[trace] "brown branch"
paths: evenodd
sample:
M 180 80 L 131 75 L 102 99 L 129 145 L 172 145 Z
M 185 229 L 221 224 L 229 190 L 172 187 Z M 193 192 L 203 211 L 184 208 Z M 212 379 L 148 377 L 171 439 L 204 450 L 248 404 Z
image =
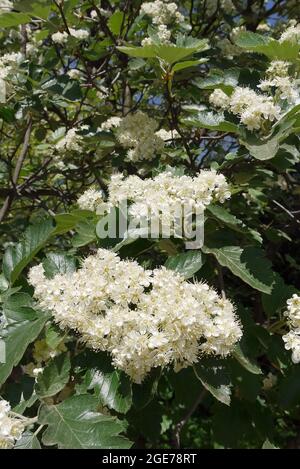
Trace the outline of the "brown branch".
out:
M 180 421 L 176 424 L 174 432 L 174 444 L 175 448 L 180 448 L 180 438 L 181 432 L 184 426 L 188 421 L 193 414 L 197 409 L 199 405 L 202 401 L 206 394 L 206 389 L 202 389 L 200 393 L 191 407 L 186 413 Z
M 22 149 L 21 150 L 16 164 L 12 178 L 12 185 L 16 186 L 22 166 L 28 150 L 31 131 L 32 125 L 32 119 L 33 118 L 29 117 L 28 124 L 24 136 Z M 13 193 L 9 194 L 6 198 L 2 207 L 0 211 L 0 224 L 7 214 L 10 208 L 12 203 L 15 196 L 15 190 Z

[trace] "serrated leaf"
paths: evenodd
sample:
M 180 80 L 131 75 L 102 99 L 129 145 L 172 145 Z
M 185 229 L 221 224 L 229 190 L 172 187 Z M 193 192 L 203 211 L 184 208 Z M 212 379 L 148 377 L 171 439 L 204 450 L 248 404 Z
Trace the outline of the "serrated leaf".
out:
M 16 245 L 8 248 L 5 252 L 3 259 L 3 272 L 12 285 L 15 282 L 22 271 L 35 256 L 45 245 L 54 232 L 54 228 L 51 220 L 46 220 L 34 225 L 29 226 L 26 230 L 22 241 Z
M 235 357 L 238 362 L 248 371 L 253 374 L 260 374 L 262 373 L 260 367 L 256 365 L 253 361 L 246 357 L 240 345 L 241 344 L 237 344 L 234 349 L 232 353 L 233 357 Z
M 56 394 L 63 389 L 69 380 L 69 374 L 71 365 L 70 360 L 67 354 L 60 354 L 47 364 L 43 371 L 38 375 L 35 390 L 38 396 L 42 399 L 46 397 L 52 396 Z
M 243 31 L 236 37 L 235 42 L 236 45 L 249 51 L 263 54 L 267 56 L 272 59 L 283 60 L 297 60 L 300 48 L 299 44 L 286 41 L 282 43 L 272 38 L 265 36 L 249 31 Z
M 97 412 L 98 399 L 93 396 L 89 395 L 80 395 L 71 397 L 57 405 L 43 405 L 40 409 L 38 419 L 39 423 L 48 426 L 43 435 L 42 440 L 44 445 L 49 446 L 57 445 L 59 449 L 126 449 L 131 447 L 131 442 L 119 434 L 125 430 L 125 424 L 114 417 Z
M 204 63 L 208 61 L 208 59 L 204 58 L 197 60 L 193 60 L 182 62 L 176 63 L 172 68 L 173 72 L 179 71 L 187 68 L 196 66 L 200 64 Z
M 0 339 L 5 343 L 5 363 L 0 363 L 0 385 L 4 383 L 7 378 L 10 374 L 14 366 L 18 364 L 22 358 L 29 344 L 35 340 L 43 328 L 49 316 L 26 305 L 19 304 L 19 306 L 12 309 L 12 304 L 4 303 L 4 308 L 5 322 L 3 326 L 0 330 Z
M 231 122 L 225 120 L 223 113 L 216 114 L 216 113 L 209 111 L 201 111 L 191 116 L 184 118 L 183 121 L 186 125 L 195 127 L 200 128 L 204 128 L 212 130 L 216 130 L 226 132 L 240 133 L 237 125 Z
M 262 449 L 280 449 L 277 447 L 267 439 L 263 444 Z
M 228 371 L 224 361 L 217 359 L 209 358 L 207 359 L 201 359 L 194 367 L 194 371 L 197 377 L 205 388 L 218 400 L 224 404 L 229 406 L 231 393 L 230 388 L 230 381 Z
M 193 47 L 182 47 L 170 45 L 152 45 L 141 47 L 131 47 L 127 46 L 117 47 L 117 49 L 126 54 L 133 57 L 150 58 L 159 58 L 171 65 L 176 62 L 178 62 L 185 58 L 194 54 L 194 53 L 203 51 L 208 48 L 207 41 L 203 40 L 198 42 L 198 44 Z
M 118 370 L 117 370 L 112 366 L 108 357 L 103 353 L 97 354 L 99 364 L 88 369 L 85 375 L 83 385 L 80 385 L 80 389 L 85 387 L 87 392 L 87 390 L 94 390 L 94 395 L 97 396 L 102 404 L 120 413 L 125 413 L 130 409 L 132 402 L 132 390 L 131 383 L 128 377 Z
M 242 248 L 238 246 L 226 246 L 219 248 L 214 248 L 203 246 L 202 251 L 207 254 L 213 254 L 219 262 L 221 266 L 229 268 L 232 273 L 240 278 L 254 289 L 270 294 L 274 280 L 274 275 L 272 271 L 272 266 L 270 261 L 264 257 L 264 253 L 259 248 L 253 247 L 248 247 Z
M 169 257 L 165 263 L 165 267 L 169 269 L 177 272 L 184 276 L 185 279 L 189 279 L 191 277 L 202 267 L 203 263 L 203 257 L 201 251 L 197 250 L 190 250 L 184 253 L 180 253 Z
M 25 449 L 41 449 L 41 447 L 38 439 L 31 431 L 27 431 L 22 434 L 22 435 L 21 439 L 17 441 L 14 447 L 14 449 L 20 449 L 24 450 Z
M 51 252 L 53 253 L 48 253 L 46 258 L 43 262 L 43 266 L 46 278 L 52 278 L 58 274 L 65 274 L 73 272 L 76 270 L 76 264 L 75 259 L 71 256 L 63 253 L 59 253 Z

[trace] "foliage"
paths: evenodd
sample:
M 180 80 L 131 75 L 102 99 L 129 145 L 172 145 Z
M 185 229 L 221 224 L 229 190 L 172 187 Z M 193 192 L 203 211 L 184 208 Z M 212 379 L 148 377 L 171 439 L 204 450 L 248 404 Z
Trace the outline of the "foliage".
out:
M 11 11 L 0 9 L 0 227 L 2 268 L 0 278 L 0 375 L 1 395 L 28 424 L 15 449 L 55 448 L 174 448 L 285 448 L 299 445 L 300 420 L 299 365 L 293 363 L 281 337 L 287 332 L 286 301 L 299 291 L 299 217 L 300 31 L 295 39 L 283 35 L 290 28 L 296 28 L 299 15 L 298 0 L 268 1 L 252 0 L 220 1 L 188 0 L 177 2 L 182 20 L 171 19 L 163 29 L 141 10 L 142 1 L 46 0 L 15 0 Z M 192 282 L 206 282 L 234 304 L 244 335 L 229 357 L 199 357 L 198 363 L 176 372 L 171 368 L 153 368 L 141 384 L 135 383 L 114 365 L 106 352 L 87 349 L 78 332 L 58 327 L 49 311 L 42 310 L 27 279 L 29 268 L 41 262 L 47 278 L 74 273 L 88 255 L 98 248 L 110 249 L 124 259 L 135 260 L 147 270 L 163 266 Z M 109 183 L 117 172 L 149 179 L 164 171 L 195 177 L 202 169 L 215 170 L 226 177 L 231 195 L 222 205 L 214 200 L 205 210 L 203 247 L 188 250 L 180 237 L 144 239 L 136 229 L 108 240 L 98 235 L 108 219 L 92 207 L 78 207 L 77 200 L 87 189 L 101 190 L 101 197 L 107 200 Z M 253 125 L 245 113 L 254 102 L 244 104 L 243 111 L 236 111 L 232 102 L 238 88 L 271 98 L 276 116 L 260 110 Z M 124 143 L 117 126 L 108 124 L 109 118 L 125 119 L 139 111 L 152 133 L 138 121 L 134 143 Z M 287 61 L 290 89 L 283 91 L 269 70 L 274 61 Z M 154 131 L 170 132 L 163 143 Z M 19 58 L 5 58 L 5 54 L 21 53 Z M 272 82 L 263 89 L 262 80 Z

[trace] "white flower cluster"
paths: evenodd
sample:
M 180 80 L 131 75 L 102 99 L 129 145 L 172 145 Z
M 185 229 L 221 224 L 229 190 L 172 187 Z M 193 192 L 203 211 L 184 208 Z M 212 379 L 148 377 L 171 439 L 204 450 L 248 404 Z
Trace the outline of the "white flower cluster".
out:
M 79 70 L 75 68 L 71 68 L 73 69 L 70 69 L 67 73 L 70 78 L 74 80 L 77 80 L 81 78 L 82 76 L 82 72 Z
M 85 259 L 80 269 L 73 273 L 57 275 L 52 279 L 45 278 L 42 265 L 35 266 L 29 272 L 29 282 L 35 287 L 35 295 L 41 307 L 52 312 L 55 320 L 62 328 L 75 329 L 90 348 L 110 352 L 114 365 L 129 375 L 134 382 L 140 383 L 152 368 L 173 365 L 175 370 L 191 365 L 199 360 L 201 353 L 214 354 L 224 356 L 230 353 L 242 334 L 241 327 L 234 313 L 234 308 L 230 301 L 222 299 L 206 284 L 197 284 L 189 283 L 176 273 L 163 268 L 152 270 L 145 270 L 135 262 L 122 260 L 114 253 L 99 248 L 96 254 Z
M 66 31 L 62 32 L 59 31 L 51 35 L 52 41 L 55 43 L 62 45 L 66 43 L 68 39 L 69 35 L 76 38 L 80 40 L 88 39 L 89 35 L 89 31 L 88 31 L 84 29 L 78 29 L 78 30 L 71 28 L 69 28 L 69 34 Z
M 113 175 L 108 188 L 109 193 L 109 197 L 108 201 L 111 206 L 117 206 L 126 200 L 132 202 L 129 208 L 129 213 L 134 219 L 139 220 L 145 219 L 158 220 L 169 225 L 174 218 L 174 214 L 180 213 L 180 209 L 184 206 L 186 216 L 190 213 L 202 213 L 209 204 L 214 201 L 223 202 L 231 196 L 225 177 L 221 174 L 217 174 L 215 170 L 207 171 L 203 170 L 195 177 L 174 175 L 170 172 L 162 172 L 152 179 L 142 179 L 137 176 L 132 175 L 124 179 L 122 174 Z
M 77 202 L 79 206 L 82 210 L 87 210 L 96 211 L 98 206 L 102 204 L 103 202 L 103 195 L 102 191 L 97 190 L 93 189 L 89 189 L 83 193 L 79 198 Z
M 7 85 L 11 84 L 15 74 L 17 71 L 18 67 L 24 59 L 23 53 L 17 52 L 19 53 L 7 53 L 0 57 L 0 103 L 6 103 Z
M 259 130 L 266 121 L 273 121 L 279 118 L 281 110 L 279 106 L 275 104 L 272 97 L 256 93 L 255 91 L 247 87 L 237 87 L 235 89 L 230 97 L 221 90 L 214 90 L 210 97 L 210 102 L 214 105 L 228 110 L 239 117 L 241 122 L 250 130 Z
M 65 136 L 60 140 L 58 142 L 55 146 L 56 150 L 61 151 L 75 151 L 79 152 L 81 151 L 81 147 L 80 145 L 82 141 L 82 136 L 81 136 L 77 134 L 77 129 L 73 128 L 72 128 L 67 131 L 67 132 Z
M 122 146 L 129 149 L 127 157 L 130 161 L 151 160 L 164 149 L 164 140 L 158 135 L 155 132 L 158 126 L 157 121 L 141 111 L 137 111 L 136 113 L 128 115 L 122 119 L 117 129 L 117 138 Z
M 156 1 L 146 2 L 141 5 L 140 13 L 145 14 L 151 17 L 153 24 L 160 25 L 166 25 L 175 22 L 179 23 L 184 20 L 183 16 L 178 10 L 176 3 L 165 0 L 154 0 Z
M 152 2 L 146 2 L 141 5 L 140 14 L 145 14 L 150 17 L 155 28 L 156 35 L 160 43 L 165 44 L 171 44 L 170 40 L 171 38 L 171 30 L 168 29 L 168 25 L 176 23 L 180 23 L 184 21 L 184 17 L 178 10 L 176 3 L 165 0 L 156 0 Z M 153 44 L 152 38 L 147 37 L 142 40 L 141 46 L 148 46 Z
M 157 37 L 162 44 L 170 44 L 171 32 L 168 28 L 167 25 L 158 25 L 156 32 Z M 142 40 L 141 45 L 144 46 L 150 46 L 154 44 L 153 38 L 147 37 Z
M 9 11 L 13 9 L 13 2 L 9 0 L 0 0 L 0 13 L 4 13 Z
M 104 130 L 108 131 L 114 128 L 120 127 L 119 126 L 123 118 L 115 116 L 109 118 L 101 124 L 100 129 L 100 130 Z
M 279 42 L 283 42 L 287 41 L 293 43 L 298 43 L 300 40 L 300 23 L 298 23 L 294 20 L 290 21 L 290 26 L 284 31 L 279 39 Z
M 290 103 L 295 103 L 299 98 L 299 92 L 297 82 L 293 78 L 289 76 L 289 63 L 284 61 L 272 61 L 270 65 L 266 72 L 266 79 L 261 81 L 260 85 L 257 86 L 263 91 L 269 91 L 273 87 L 277 89 L 277 94 L 280 99 L 286 100 Z
M 20 439 L 25 428 L 23 420 L 14 415 L 10 414 L 11 408 L 9 402 L 1 399 L 0 402 L 0 449 L 10 449 L 14 447 L 15 441 Z
M 287 310 L 285 314 L 287 317 L 289 322 L 290 330 L 288 333 L 283 336 L 283 340 L 285 343 L 285 348 L 288 350 L 292 350 L 292 360 L 295 364 L 300 362 L 300 295 L 294 294 L 287 302 Z

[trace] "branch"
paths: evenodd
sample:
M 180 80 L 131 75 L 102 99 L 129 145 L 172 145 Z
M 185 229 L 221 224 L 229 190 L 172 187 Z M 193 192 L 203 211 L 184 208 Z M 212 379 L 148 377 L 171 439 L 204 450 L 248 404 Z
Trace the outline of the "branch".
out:
M 16 186 L 22 166 L 28 150 L 31 131 L 32 125 L 32 117 L 29 117 L 28 125 L 27 126 L 24 137 L 23 144 L 20 154 L 17 161 L 13 175 L 12 180 L 13 185 Z M 9 210 L 15 196 L 15 190 L 13 193 L 9 194 L 6 198 L 2 207 L 0 211 L 0 223 L 2 222 Z
M 206 394 L 206 389 L 202 389 L 200 393 L 197 397 L 191 408 L 189 409 L 180 421 L 176 424 L 174 432 L 174 442 L 175 448 L 180 448 L 180 436 L 182 429 L 196 410 L 199 405 L 202 401 Z

